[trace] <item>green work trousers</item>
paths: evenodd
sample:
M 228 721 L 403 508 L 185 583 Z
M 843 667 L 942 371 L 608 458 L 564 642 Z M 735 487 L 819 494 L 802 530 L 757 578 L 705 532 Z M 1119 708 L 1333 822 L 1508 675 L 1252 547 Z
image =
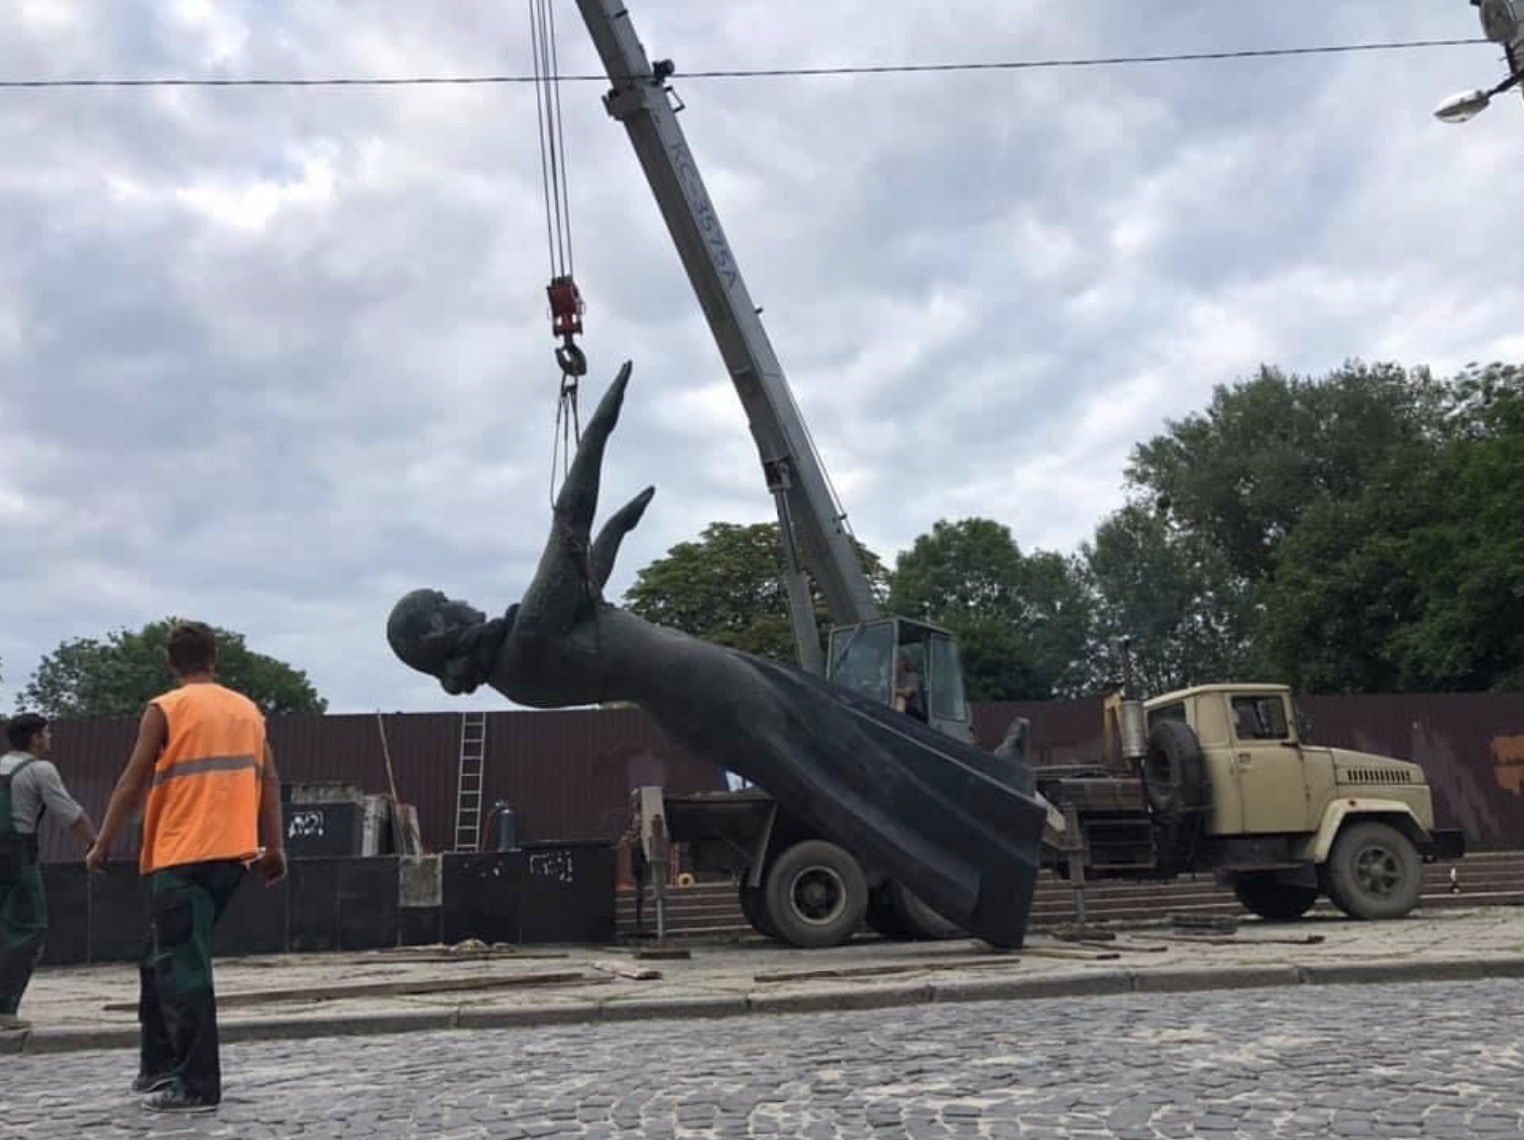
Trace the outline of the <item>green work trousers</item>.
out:
M 214 1103 L 220 1102 L 220 1058 L 211 951 L 212 931 L 247 873 L 238 861 L 217 861 L 159 869 L 151 874 L 152 918 L 147 948 L 140 969 L 141 1076 L 173 1077 L 186 1094 Z
M 0 851 L 0 1014 L 16 1014 L 24 992 L 43 953 L 47 924 L 46 902 L 41 872 L 32 846 L 27 844 L 19 848 Z

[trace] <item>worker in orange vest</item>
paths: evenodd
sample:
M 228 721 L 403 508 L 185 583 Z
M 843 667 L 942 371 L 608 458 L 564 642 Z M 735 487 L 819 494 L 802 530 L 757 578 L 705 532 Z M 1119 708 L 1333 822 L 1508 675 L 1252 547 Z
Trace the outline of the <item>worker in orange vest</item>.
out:
M 213 1111 L 221 1099 L 221 1072 L 211 953 L 211 932 L 251 866 L 270 887 L 286 876 L 278 779 L 260 708 L 246 697 L 216 683 L 217 645 L 210 626 L 184 621 L 170 630 L 166 656 L 180 686 L 150 702 L 142 716 L 136 745 L 114 791 L 97 840 L 85 858 L 92 871 L 100 865 L 130 812 L 147 796 L 140 859 L 141 872 L 151 880 L 152 914 L 148 945 L 140 970 L 141 1064 L 132 1091 L 150 1094 L 145 1107 L 161 1112 L 196 1113 Z

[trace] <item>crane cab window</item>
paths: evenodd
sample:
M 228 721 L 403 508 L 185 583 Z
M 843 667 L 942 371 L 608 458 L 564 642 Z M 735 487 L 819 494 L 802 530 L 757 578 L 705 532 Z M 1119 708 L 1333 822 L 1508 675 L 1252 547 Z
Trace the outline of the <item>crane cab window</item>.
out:
M 1278 695 L 1266 696 L 1237 696 L 1231 701 L 1235 734 L 1239 740 L 1286 740 L 1291 736 L 1283 700 Z
M 831 636 L 830 676 L 835 683 L 856 694 L 881 704 L 890 704 L 895 635 L 892 623 L 885 622 L 835 630 Z
M 933 634 L 928 643 L 930 663 L 929 676 L 931 695 L 931 716 L 938 721 L 966 721 L 968 712 L 961 665 L 957 645 L 951 638 Z

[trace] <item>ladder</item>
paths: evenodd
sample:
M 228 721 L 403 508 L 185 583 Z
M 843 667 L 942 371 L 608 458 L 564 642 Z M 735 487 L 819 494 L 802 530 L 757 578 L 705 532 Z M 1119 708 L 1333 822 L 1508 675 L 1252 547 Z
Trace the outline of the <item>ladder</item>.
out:
M 484 788 L 484 766 L 486 747 L 487 714 L 482 711 L 468 711 L 461 714 L 459 765 L 454 851 L 475 852 L 480 850 L 482 807 Z

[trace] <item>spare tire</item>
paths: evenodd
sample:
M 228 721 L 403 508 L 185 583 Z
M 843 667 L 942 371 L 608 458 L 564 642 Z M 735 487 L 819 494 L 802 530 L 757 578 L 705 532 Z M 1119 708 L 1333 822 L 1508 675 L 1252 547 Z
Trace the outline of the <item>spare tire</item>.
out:
M 1202 807 L 1206 797 L 1205 763 L 1199 740 L 1190 726 L 1178 720 L 1162 720 L 1149 732 L 1147 752 L 1143 764 L 1143 784 L 1150 808 L 1156 816 L 1177 820 Z

